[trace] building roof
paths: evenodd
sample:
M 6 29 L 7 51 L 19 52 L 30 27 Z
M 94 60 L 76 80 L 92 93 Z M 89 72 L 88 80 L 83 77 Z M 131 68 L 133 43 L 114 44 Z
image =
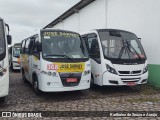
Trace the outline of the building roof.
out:
M 50 28 L 54 26 L 60 22 L 61 22 L 75 13 L 77 13 L 82 9 L 94 1 L 96 0 L 82 0 L 79 2 L 64 13 L 56 19 L 44 27 L 44 30 L 46 28 Z

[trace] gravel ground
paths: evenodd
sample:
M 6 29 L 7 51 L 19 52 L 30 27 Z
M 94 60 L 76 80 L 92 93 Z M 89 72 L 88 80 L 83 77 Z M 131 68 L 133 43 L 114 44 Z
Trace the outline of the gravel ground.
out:
M 139 89 L 131 87 L 101 87 L 95 86 L 89 90 L 69 92 L 51 93 L 44 93 L 40 96 L 36 96 L 32 87 L 28 82 L 27 84 L 22 81 L 20 72 L 16 71 L 10 73 L 10 91 L 9 96 L 6 97 L 5 102 L 0 104 L 0 111 L 69 111 L 66 113 L 69 117 L 55 117 L 49 116 L 51 117 L 33 118 L 2 118 L 5 119 L 16 120 L 20 119 L 24 119 L 28 120 L 33 119 L 42 119 L 47 120 L 52 119 L 61 120 L 65 119 L 66 120 L 92 120 L 90 119 L 99 120 L 103 120 L 107 119 L 116 120 L 140 120 L 138 119 L 145 120 L 147 119 L 152 120 L 160 120 L 160 117 L 111 117 L 105 116 L 106 112 L 100 117 L 97 116 L 102 114 L 103 111 L 110 111 L 114 112 L 123 111 L 129 112 L 130 111 L 158 111 L 160 112 L 160 90 L 153 89 L 153 88 L 147 85 L 143 86 Z M 92 114 L 86 117 L 81 115 L 74 117 L 69 113 L 74 113 L 75 110 L 79 115 L 78 111 L 85 111 Z

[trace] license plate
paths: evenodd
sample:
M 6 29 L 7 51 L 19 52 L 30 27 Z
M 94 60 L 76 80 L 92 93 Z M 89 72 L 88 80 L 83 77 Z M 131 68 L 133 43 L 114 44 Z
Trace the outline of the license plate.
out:
M 77 78 L 67 78 L 66 81 L 68 83 L 73 83 L 77 82 Z
M 134 82 L 128 82 L 127 85 L 130 86 L 135 86 L 137 84 Z

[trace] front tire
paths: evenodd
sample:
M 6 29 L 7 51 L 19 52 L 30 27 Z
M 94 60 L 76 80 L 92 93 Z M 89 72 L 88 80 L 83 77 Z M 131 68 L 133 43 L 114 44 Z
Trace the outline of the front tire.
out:
M 4 103 L 5 99 L 5 97 L 1 97 L 0 99 L 0 103 Z
M 39 95 L 43 92 L 39 89 L 39 85 L 37 76 L 34 76 L 33 79 L 34 80 L 33 83 L 33 87 L 36 95 Z
M 24 83 L 27 83 L 27 81 L 25 77 L 25 73 L 23 69 L 22 70 L 22 81 L 23 79 Z

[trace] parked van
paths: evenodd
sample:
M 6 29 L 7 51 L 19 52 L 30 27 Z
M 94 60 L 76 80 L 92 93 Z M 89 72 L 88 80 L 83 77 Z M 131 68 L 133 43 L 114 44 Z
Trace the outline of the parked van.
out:
M 36 94 L 42 93 L 40 92 L 42 91 L 46 92 L 69 91 L 82 90 L 90 88 L 91 68 L 88 53 L 84 42 L 81 38 L 79 34 L 74 32 L 61 30 L 47 29 L 42 29 L 39 34 L 34 35 L 22 41 L 21 48 L 21 54 L 20 56 L 22 76 L 23 76 L 23 80 L 28 81 L 32 84 L 35 90 Z
M 20 53 L 21 43 L 16 43 L 11 47 L 9 49 L 9 58 L 10 66 L 12 70 L 20 70 Z
M 147 83 L 148 76 L 147 59 L 143 48 L 140 41 L 135 34 L 127 31 L 114 29 L 99 29 L 97 30 L 93 30 L 82 34 L 82 37 L 86 44 L 88 49 L 92 68 L 91 70 L 94 83 L 100 86 L 106 85 L 113 86 L 118 86 L 122 85 L 133 86 Z

